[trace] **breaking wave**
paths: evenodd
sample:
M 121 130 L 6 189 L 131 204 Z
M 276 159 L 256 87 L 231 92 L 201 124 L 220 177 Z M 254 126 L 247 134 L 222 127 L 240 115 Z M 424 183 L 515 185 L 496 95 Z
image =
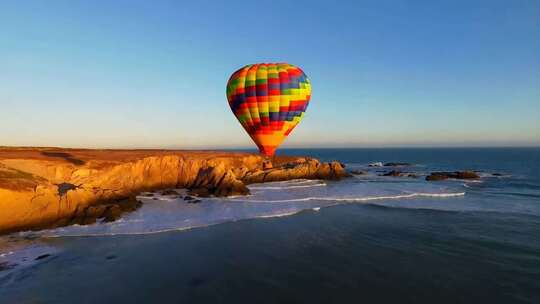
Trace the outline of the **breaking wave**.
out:
M 315 184 L 303 185 L 280 186 L 250 186 L 249 189 L 252 190 L 275 190 L 294 189 L 304 188 L 319 187 L 323 187 L 327 185 L 326 183 L 313 183 Z
M 449 197 L 464 196 L 466 192 L 458 192 L 454 193 L 414 193 L 397 195 L 381 196 L 355 197 L 309 197 L 293 199 L 277 200 L 249 200 L 241 199 L 235 201 L 239 201 L 253 203 L 278 203 L 291 202 L 314 201 L 329 201 L 352 202 L 358 202 L 378 200 L 401 199 L 407 198 L 424 197 L 435 197 L 433 198 L 441 197 L 439 198 Z

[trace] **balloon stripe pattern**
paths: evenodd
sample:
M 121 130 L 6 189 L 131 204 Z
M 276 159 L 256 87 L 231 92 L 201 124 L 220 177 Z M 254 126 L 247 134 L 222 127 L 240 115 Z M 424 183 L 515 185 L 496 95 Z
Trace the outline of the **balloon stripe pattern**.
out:
M 311 96 L 311 87 L 309 79 L 301 69 L 293 65 L 285 63 L 262 63 L 247 65 L 233 73 L 228 82 L 226 93 L 230 108 L 243 127 L 257 145 L 261 153 L 269 157 L 274 155 L 276 149 L 292 131 L 302 119 L 309 103 Z

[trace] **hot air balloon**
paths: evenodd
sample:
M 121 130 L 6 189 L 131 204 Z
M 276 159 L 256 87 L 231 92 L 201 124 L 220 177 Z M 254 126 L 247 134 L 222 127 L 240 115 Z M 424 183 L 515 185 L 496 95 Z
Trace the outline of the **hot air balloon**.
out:
M 272 157 L 276 149 L 303 118 L 311 96 L 311 87 L 309 79 L 299 67 L 285 63 L 261 63 L 247 65 L 233 73 L 228 81 L 226 93 L 230 108 L 240 123 L 258 147 L 260 152 L 268 157 Z

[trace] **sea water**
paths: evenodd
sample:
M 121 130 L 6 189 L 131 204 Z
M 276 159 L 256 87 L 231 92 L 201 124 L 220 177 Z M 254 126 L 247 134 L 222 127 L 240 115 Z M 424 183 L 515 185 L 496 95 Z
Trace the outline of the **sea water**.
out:
M 141 208 L 116 222 L 66 227 L 38 232 L 15 234 L 10 238 L 29 239 L 33 250 L 53 252 L 54 257 L 3 273 L 0 286 L 8 300 L 55 299 L 73 294 L 69 288 L 54 287 L 61 283 L 83 288 L 67 278 L 75 276 L 98 276 L 102 282 L 92 281 L 83 287 L 87 290 L 103 288 L 103 284 L 121 280 L 126 285 L 112 292 L 104 292 L 90 297 L 88 302 L 108 300 L 127 302 L 133 298 L 121 294 L 128 293 L 149 301 L 156 298 L 156 287 L 166 301 L 215 301 L 221 299 L 238 300 L 247 295 L 264 302 L 301 302 L 356 301 L 363 296 L 370 300 L 417 302 L 472 302 L 477 301 L 538 303 L 540 296 L 540 148 L 417 149 L 349 149 L 283 150 L 286 155 L 309 155 L 325 161 L 340 160 L 351 170 L 366 172 L 340 181 L 298 180 L 250 185 L 251 196 L 203 199 L 200 203 L 191 204 L 178 197 L 144 193 L 138 198 L 144 202 Z M 475 180 L 452 180 L 429 182 L 424 179 L 431 171 L 451 171 L 476 170 L 482 178 Z M 33 259 L 36 254 L 21 245 L 27 251 L 10 248 L 1 258 Z M 405 162 L 411 165 L 396 167 L 369 167 L 376 162 Z M 412 174 L 399 177 L 382 176 L 391 169 Z M 121 264 L 105 262 L 111 255 L 123 259 Z M 142 273 L 136 272 L 137 267 L 152 268 Z M 31 297 L 22 291 L 32 289 Z

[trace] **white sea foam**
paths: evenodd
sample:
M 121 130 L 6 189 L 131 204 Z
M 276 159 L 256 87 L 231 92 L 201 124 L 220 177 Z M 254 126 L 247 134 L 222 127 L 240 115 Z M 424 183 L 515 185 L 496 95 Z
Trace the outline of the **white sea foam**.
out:
M 284 184 L 288 185 L 291 184 L 299 184 L 312 183 L 319 182 L 322 180 L 306 179 L 291 179 L 293 180 L 279 181 L 263 183 L 266 185 L 271 184 Z
M 482 183 L 485 181 L 472 179 L 471 180 L 467 180 L 466 183 Z M 451 179 L 454 180 L 458 180 L 456 179 Z M 460 179 L 459 181 L 461 181 Z
M 159 193 L 148 194 L 139 196 L 143 203 L 142 207 L 134 212 L 123 215 L 121 220 L 110 223 L 100 223 L 84 226 L 70 226 L 39 232 L 41 236 L 51 237 L 80 236 L 132 235 L 158 233 L 170 231 L 180 231 L 234 221 L 250 219 L 290 216 L 305 210 L 318 211 L 322 208 L 349 203 L 368 203 L 386 206 L 408 208 L 429 208 L 432 204 L 437 209 L 456 209 L 443 200 L 443 198 L 461 196 L 465 194 L 453 185 L 429 183 L 420 180 L 404 179 L 396 179 L 392 182 L 382 178 L 369 183 L 362 182 L 355 179 L 348 179 L 338 182 L 330 182 L 303 179 L 250 185 L 251 195 L 223 198 L 204 198 L 199 204 L 188 204 L 181 197 L 171 196 L 164 196 Z M 435 200 L 426 200 L 421 198 L 432 198 Z M 441 203 L 436 202 L 439 197 Z
M 235 201 L 254 203 L 279 203 L 292 202 L 315 201 L 330 201 L 353 202 L 357 202 L 377 200 L 400 199 L 406 198 L 423 197 L 427 197 L 442 198 L 449 197 L 464 196 L 466 192 L 457 192 L 453 193 L 412 193 L 396 195 L 380 196 L 353 197 L 308 197 L 292 199 L 278 200 L 250 200 L 240 199 Z
M 254 217 L 255 218 L 268 218 L 281 217 L 293 215 L 298 213 L 302 211 L 303 210 L 295 210 L 297 211 L 293 211 L 280 213 L 266 215 L 262 215 Z
M 314 183 L 316 184 L 304 185 L 282 186 L 283 187 L 275 186 L 264 186 L 248 187 L 252 190 L 274 190 L 293 189 L 305 188 L 318 187 L 323 187 L 328 185 L 325 183 Z

